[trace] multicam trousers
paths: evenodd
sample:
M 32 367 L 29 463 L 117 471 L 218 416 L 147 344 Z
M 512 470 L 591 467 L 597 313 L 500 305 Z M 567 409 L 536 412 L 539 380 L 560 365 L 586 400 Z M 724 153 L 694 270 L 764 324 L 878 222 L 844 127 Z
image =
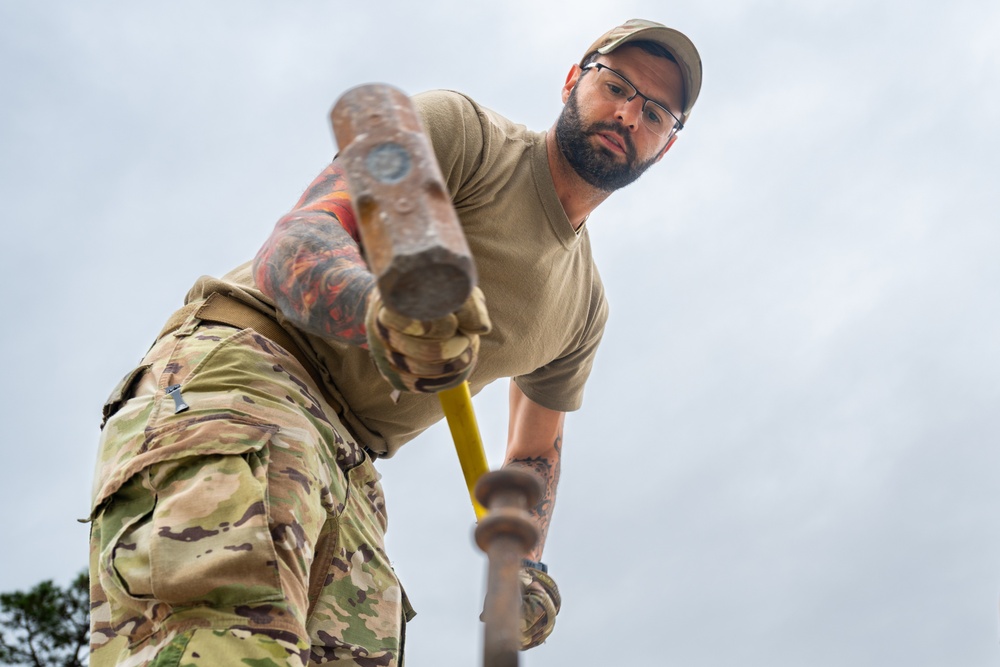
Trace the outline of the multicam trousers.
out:
M 108 403 L 96 473 L 91 544 L 92 626 L 91 666 L 256 665 L 260 667 L 333 663 L 370 666 L 402 665 L 404 626 L 412 612 L 384 551 L 385 513 L 378 473 L 294 356 L 253 330 L 203 323 L 193 317 L 154 345 L 138 370 L 125 379 Z

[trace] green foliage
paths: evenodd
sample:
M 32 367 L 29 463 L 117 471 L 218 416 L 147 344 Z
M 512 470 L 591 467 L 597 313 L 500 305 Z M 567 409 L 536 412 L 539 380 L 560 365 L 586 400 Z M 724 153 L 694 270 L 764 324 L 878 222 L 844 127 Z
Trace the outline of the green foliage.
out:
M 87 570 L 78 575 L 66 589 L 61 588 L 47 579 L 26 592 L 19 591 L 0 594 L 0 665 L 26 665 L 32 667 L 82 667 L 87 664 L 89 636 L 89 585 Z

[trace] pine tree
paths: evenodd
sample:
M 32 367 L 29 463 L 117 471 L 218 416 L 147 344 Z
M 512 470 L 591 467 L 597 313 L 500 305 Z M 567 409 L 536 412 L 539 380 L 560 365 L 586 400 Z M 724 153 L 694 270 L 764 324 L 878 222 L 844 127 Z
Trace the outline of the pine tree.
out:
M 18 591 L 0 594 L 0 665 L 26 665 L 30 667 L 82 667 L 87 664 L 89 636 L 89 589 L 88 574 L 85 569 L 64 590 L 50 580 L 43 581 L 27 592 Z

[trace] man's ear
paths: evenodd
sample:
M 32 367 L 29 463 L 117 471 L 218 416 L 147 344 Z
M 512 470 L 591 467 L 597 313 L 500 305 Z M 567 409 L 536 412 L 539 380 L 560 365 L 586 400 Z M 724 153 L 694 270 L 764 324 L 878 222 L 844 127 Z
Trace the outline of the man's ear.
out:
M 657 156 L 655 161 L 657 162 L 663 158 L 663 157 L 676 141 L 679 135 L 675 134 L 667 141 L 667 143 Z
M 578 65 L 574 64 L 568 72 L 561 94 L 563 104 L 566 103 L 582 72 L 581 68 Z

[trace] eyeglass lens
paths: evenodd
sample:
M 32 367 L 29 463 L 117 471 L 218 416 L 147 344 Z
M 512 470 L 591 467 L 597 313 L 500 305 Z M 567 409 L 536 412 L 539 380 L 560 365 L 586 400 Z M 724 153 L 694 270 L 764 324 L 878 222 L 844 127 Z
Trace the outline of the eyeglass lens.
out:
M 599 67 L 597 71 L 599 88 L 609 100 L 633 99 L 637 94 L 635 87 L 616 73 L 605 67 Z M 670 132 L 675 127 L 675 121 L 671 114 L 662 106 L 650 100 L 644 100 L 641 117 L 645 126 L 656 134 L 663 136 Z

